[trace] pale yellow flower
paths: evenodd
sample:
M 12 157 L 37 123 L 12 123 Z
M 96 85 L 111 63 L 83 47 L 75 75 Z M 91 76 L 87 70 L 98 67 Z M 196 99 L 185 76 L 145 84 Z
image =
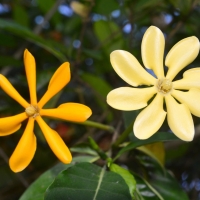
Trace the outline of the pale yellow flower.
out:
M 199 52 L 199 40 L 194 36 L 183 39 L 173 46 L 167 55 L 165 60 L 165 64 L 168 68 L 166 75 L 164 73 L 163 60 L 165 41 L 163 33 L 157 27 L 151 26 L 145 33 L 142 40 L 141 52 L 143 62 L 145 67 L 154 71 L 156 78 L 150 74 L 142 67 L 134 56 L 127 51 L 119 50 L 113 51 L 110 57 L 112 66 L 118 75 L 125 81 L 132 86 L 146 85 L 151 87 L 140 88 L 122 87 L 113 90 L 108 94 L 107 99 L 108 104 L 114 108 L 121 110 L 128 111 L 144 108 L 139 114 L 134 122 L 133 131 L 136 137 L 140 139 L 147 139 L 159 130 L 165 119 L 166 115 L 169 126 L 172 132 L 181 139 L 187 141 L 191 141 L 194 136 L 194 126 L 191 114 L 200 117 L 200 68 L 196 68 L 188 70 L 183 74 L 183 79 L 172 82 L 174 78 L 179 72 L 196 58 Z M 153 96 L 153 99 L 147 107 L 148 102 Z M 164 101 L 166 105 L 166 112 L 163 106 Z

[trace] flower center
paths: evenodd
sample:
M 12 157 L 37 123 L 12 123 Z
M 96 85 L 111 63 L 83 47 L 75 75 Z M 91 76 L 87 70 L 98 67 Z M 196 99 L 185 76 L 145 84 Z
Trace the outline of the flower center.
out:
M 39 108 L 36 106 L 31 105 L 25 109 L 26 114 L 30 117 L 33 117 L 34 118 L 38 116 L 39 114 Z
M 170 93 L 173 88 L 173 84 L 172 84 L 171 80 L 163 78 L 164 79 L 158 79 L 157 84 L 156 86 L 159 92 L 165 95 L 166 94 Z

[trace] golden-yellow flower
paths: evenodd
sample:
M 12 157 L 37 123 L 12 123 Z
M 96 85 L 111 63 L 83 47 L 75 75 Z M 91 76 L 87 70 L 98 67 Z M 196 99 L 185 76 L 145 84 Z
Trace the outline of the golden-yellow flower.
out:
M 127 111 L 144 108 L 137 117 L 134 123 L 133 130 L 136 137 L 140 139 L 147 139 L 159 130 L 165 119 L 166 115 L 169 126 L 173 133 L 182 140 L 191 141 L 194 136 L 194 126 L 191 114 L 200 117 L 200 68 L 196 68 L 188 70 L 183 74 L 183 79 L 172 82 L 174 78 L 179 72 L 196 58 L 199 52 L 199 42 L 197 38 L 193 36 L 184 39 L 175 44 L 166 56 L 165 64 L 168 68 L 166 75 L 164 73 L 163 60 L 165 41 L 163 33 L 156 27 L 152 26 L 147 29 L 143 37 L 141 49 L 142 59 L 145 67 L 152 70 L 156 76 L 156 78 L 147 72 L 139 63 L 136 58 L 127 51 L 119 50 L 113 51 L 110 57 L 112 66 L 118 75 L 125 81 L 132 86 L 147 85 L 151 87 L 140 88 L 122 87 L 113 90 L 108 94 L 107 99 L 108 104 L 114 108 Z M 148 101 L 153 97 L 154 97 L 150 104 L 147 107 Z M 165 100 L 167 113 L 164 109 L 163 104 Z
M 76 103 L 66 103 L 62 104 L 58 107 L 53 109 L 43 109 L 43 106 L 56 94 L 70 81 L 70 70 L 68 62 L 63 63 L 56 71 L 49 82 L 48 89 L 39 102 L 37 102 L 36 87 L 36 70 L 35 59 L 28 50 L 25 50 L 24 55 L 24 61 L 26 74 L 29 88 L 30 96 L 30 104 L 25 100 L 21 96 L 4 76 L 0 74 L 0 86 L 8 95 L 14 99 L 25 108 L 25 112 L 11 117 L 0 118 L 0 136 L 3 136 L 11 134 L 17 131 L 21 126 L 22 121 L 28 118 L 28 123 L 22 136 L 9 161 L 10 168 L 15 172 L 19 172 L 23 170 L 31 161 L 35 153 L 36 149 L 36 139 L 35 135 L 33 131 L 34 127 L 34 121 L 36 120 L 42 131 L 47 142 L 54 153 L 58 158 L 58 159 L 64 163 L 70 163 L 72 159 L 71 153 L 66 145 L 57 132 L 49 127 L 46 123 L 41 117 L 44 116 L 77 122 L 82 122 L 88 119 L 92 113 L 90 108 L 84 105 Z

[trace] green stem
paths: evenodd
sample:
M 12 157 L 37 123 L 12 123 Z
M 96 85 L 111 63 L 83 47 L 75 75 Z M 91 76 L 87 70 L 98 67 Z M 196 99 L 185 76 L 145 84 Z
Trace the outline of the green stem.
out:
M 89 120 L 84 121 L 86 122 L 81 122 L 77 124 L 87 125 L 85 126 L 90 126 L 104 130 L 111 132 L 114 132 L 114 128 L 112 126 L 106 125 L 96 122 L 91 121 Z
M 115 142 L 113 145 L 115 147 L 116 147 L 122 143 L 123 141 L 124 143 L 124 141 L 128 136 L 132 130 L 133 128 L 133 124 L 132 122 L 119 137 Z

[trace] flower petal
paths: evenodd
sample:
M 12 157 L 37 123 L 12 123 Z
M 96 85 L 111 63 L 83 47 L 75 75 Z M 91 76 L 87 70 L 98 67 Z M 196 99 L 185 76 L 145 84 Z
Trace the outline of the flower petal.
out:
M 142 139 L 147 139 L 159 130 L 159 129 L 163 123 L 166 116 L 166 112 L 163 109 L 163 96 L 159 94 L 156 95 L 156 96 L 150 104 L 143 110 L 140 113 L 137 117 L 134 124 L 134 133 L 137 138 Z
M 146 106 L 148 101 L 156 92 L 155 87 L 145 88 L 137 88 L 125 87 L 121 87 L 111 91 L 107 96 L 107 103 L 111 106 L 116 109 L 123 110 L 127 111 L 140 109 Z
M 15 172 L 19 172 L 26 168 L 30 163 L 34 156 L 36 149 L 36 138 L 33 132 L 34 123 L 34 119 L 33 118 L 29 118 L 29 120 L 25 130 L 22 136 L 9 161 L 10 168 Z
M 56 94 L 70 81 L 70 76 L 71 78 L 69 64 L 68 62 L 65 62 L 58 68 L 52 77 L 49 83 L 48 89 L 39 102 L 38 105 L 39 108 L 42 108 L 50 99 L 51 98 Z
M 191 88 L 188 92 L 184 92 L 176 90 L 173 90 L 172 95 L 174 97 L 181 103 L 186 105 L 189 109 L 192 114 L 198 117 L 200 117 L 200 89 L 195 88 Z
M 24 62 L 26 74 L 27 79 L 29 87 L 30 97 L 31 103 L 32 105 L 36 105 L 37 104 L 36 87 L 36 67 L 35 60 L 31 53 L 26 49 L 24 52 Z
M 192 68 L 194 69 L 190 69 L 184 72 L 183 77 L 184 78 L 173 82 L 173 88 L 178 89 L 188 90 L 193 87 L 200 89 L 200 68 Z
M 21 126 L 21 122 L 25 120 L 27 117 L 26 113 L 24 111 L 23 113 L 13 116 L 10 117 L 0 118 L 0 136 L 5 136 L 11 134 L 15 132 L 19 129 L 20 129 Z
M 47 142 L 49 145 L 51 149 L 58 158 L 61 161 L 66 164 L 71 162 L 72 158 L 71 154 L 68 148 L 57 132 L 50 128 L 40 116 L 38 116 L 37 118 L 36 116 L 36 121 L 37 121 L 45 137 Z
M 150 26 L 145 33 L 142 40 L 142 59 L 144 64 L 146 68 L 151 69 L 152 69 L 158 78 L 162 78 L 164 77 L 163 58 L 164 53 L 165 39 L 163 34 L 160 29 L 154 26 Z
M 166 78 L 172 80 L 174 79 L 174 78 L 178 73 L 181 70 L 193 61 L 197 56 L 199 52 L 199 41 L 196 37 L 192 36 L 184 39 L 175 44 L 172 48 L 167 55 L 166 59 L 165 64 L 169 69 Z
M 125 81 L 129 84 L 133 86 L 144 85 L 154 85 L 155 81 L 155 78 L 151 75 L 142 67 L 134 56 L 128 52 L 123 50 L 114 50 L 110 55 L 111 64 L 118 75 Z
M 8 79 L 1 74 L 0 75 L 0 85 L 1 87 L 9 96 L 15 100 L 21 105 L 25 108 L 29 106 L 30 104 L 22 97 L 21 96 L 15 89 L 12 85 L 8 80 Z
M 78 122 L 83 122 L 89 118 L 91 116 L 92 112 L 90 108 L 82 104 L 76 103 L 63 103 L 65 104 L 61 104 L 58 108 L 52 109 L 44 109 L 40 110 L 40 114 L 41 116 L 45 116 L 62 119 L 64 120 Z
M 165 97 L 167 108 L 167 118 L 169 126 L 172 131 L 176 136 L 185 141 L 190 141 L 193 139 L 194 135 L 194 126 L 192 117 L 188 107 L 186 105 L 177 103 L 175 99 L 170 95 L 168 95 Z

